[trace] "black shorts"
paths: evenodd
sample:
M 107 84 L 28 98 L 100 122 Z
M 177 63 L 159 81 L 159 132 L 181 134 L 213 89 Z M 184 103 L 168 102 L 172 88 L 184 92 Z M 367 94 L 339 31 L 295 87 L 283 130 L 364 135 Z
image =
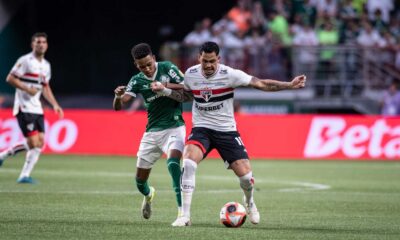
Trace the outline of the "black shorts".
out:
M 232 163 L 237 160 L 244 159 L 248 159 L 247 151 L 240 137 L 240 135 L 237 131 L 223 132 L 201 127 L 194 127 L 192 131 L 188 138 L 187 144 L 193 144 L 199 146 L 203 152 L 203 160 L 211 150 L 215 148 L 218 152 L 224 161 L 228 166 Z
M 44 125 L 44 115 L 42 114 L 25 113 L 20 111 L 16 116 L 19 124 L 19 126 L 24 136 L 27 137 L 40 133 L 44 133 L 45 130 Z

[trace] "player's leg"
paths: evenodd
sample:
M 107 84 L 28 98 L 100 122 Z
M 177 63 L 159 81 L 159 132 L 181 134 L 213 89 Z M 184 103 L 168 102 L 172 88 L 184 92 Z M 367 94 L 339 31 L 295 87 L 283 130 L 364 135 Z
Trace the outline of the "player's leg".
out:
M 253 198 L 254 191 L 254 179 L 248 155 L 245 147 L 242 141 L 238 132 L 233 132 L 223 133 L 219 132 L 221 133 L 216 133 L 213 137 L 213 143 L 223 159 L 227 167 L 233 170 L 236 175 L 239 178 L 240 186 L 243 191 L 244 195 L 243 199 L 250 221 L 254 224 L 259 223 L 260 216 Z
M 250 221 L 254 224 L 258 224 L 260 220 L 260 216 L 254 200 L 254 179 L 249 160 L 247 159 L 241 159 L 237 160 L 230 164 L 230 167 L 235 173 L 239 178 L 240 186 L 244 193 L 243 202 L 248 214 Z
M 26 140 L 21 141 L 23 142 L 19 142 L 13 145 L 7 149 L 1 152 L 0 153 L 0 165 L 1 167 L 5 159 L 11 156 L 13 156 L 20 152 L 29 150 L 29 147 L 26 141 Z
M 193 128 L 192 133 L 189 138 L 184 149 L 183 158 L 183 164 L 181 181 L 182 201 L 182 217 L 180 217 L 171 225 L 179 227 L 182 226 L 187 226 L 191 225 L 191 210 L 192 196 L 195 189 L 195 175 L 197 166 L 203 158 L 207 155 L 210 145 L 209 140 L 206 133 L 205 134 L 206 129 L 200 128 Z
M 44 143 L 44 133 L 45 129 L 44 124 L 44 116 L 41 114 L 35 114 L 21 113 L 21 119 L 17 116 L 20 127 L 26 139 L 29 149 L 26 154 L 25 162 L 19 177 L 17 181 L 19 183 L 33 183 L 35 182 L 30 176 L 35 166 L 39 159 Z
M 9 156 L 13 156 L 22 151 L 28 151 L 30 148 L 27 143 L 26 139 L 25 139 L 21 142 L 17 143 L 5 150 L 0 153 L 0 166 L 2 165 L 4 160 Z M 33 121 L 32 117 L 28 116 L 25 113 L 19 112 L 16 116 L 19 126 L 25 138 L 28 136 L 28 134 L 32 132 L 31 126 L 33 127 Z M 31 130 L 27 129 L 29 125 L 29 127 Z
M 144 134 L 140 144 L 137 156 L 137 168 L 135 180 L 137 188 L 142 195 L 144 196 L 142 204 L 142 214 L 143 218 L 148 219 L 151 217 L 152 211 L 152 207 L 151 207 L 155 194 L 155 188 L 149 185 L 148 180 L 151 170 L 155 162 L 160 158 L 162 153 L 155 143 L 153 133 L 148 132 Z
M 195 175 L 198 163 L 202 160 L 203 156 L 203 152 L 202 152 L 201 148 L 196 145 L 189 144 L 184 147 L 182 175 L 181 177 L 182 205 L 182 215 L 171 225 L 179 227 L 182 226 L 187 226 L 191 225 L 191 209 L 192 197 L 195 187 Z
M 21 172 L 17 181 L 19 183 L 35 183 L 35 179 L 34 181 L 31 176 L 30 176 L 35 166 L 39 159 L 43 145 L 44 139 L 44 133 L 42 132 L 37 132 L 37 133 L 29 135 L 26 139 L 29 149 L 26 154 L 25 162 L 22 168 Z
M 144 168 L 140 168 L 138 167 L 136 171 L 136 175 L 135 179 L 137 188 L 142 195 L 144 196 L 142 204 L 142 214 L 143 218 L 148 219 L 150 218 L 152 213 L 152 209 L 151 205 L 155 195 L 155 191 L 154 187 L 149 186 L 148 181 L 149 176 L 151 171 L 151 168 L 148 169 Z M 138 159 L 138 163 L 142 160 Z
M 172 179 L 172 184 L 174 191 L 176 195 L 176 199 L 178 208 L 178 218 L 182 213 L 182 205 L 180 183 L 181 173 L 180 160 L 182 155 L 186 133 L 185 125 L 180 127 L 174 128 L 166 130 L 166 135 L 161 143 L 163 150 L 167 155 L 167 167 L 169 172 Z

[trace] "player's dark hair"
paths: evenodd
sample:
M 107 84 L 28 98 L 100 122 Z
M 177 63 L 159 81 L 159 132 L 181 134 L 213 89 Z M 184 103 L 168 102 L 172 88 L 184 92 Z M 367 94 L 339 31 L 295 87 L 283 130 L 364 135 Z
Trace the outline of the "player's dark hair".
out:
M 151 49 L 150 45 L 146 43 L 141 43 L 136 45 L 132 48 L 131 53 L 132 57 L 136 60 L 136 59 L 140 59 L 145 57 L 149 55 L 153 55 Z
M 33 34 L 31 38 L 31 42 L 33 42 L 37 39 L 35 38 L 42 37 L 46 38 L 46 40 L 48 39 L 48 35 L 44 32 L 37 32 Z
M 204 43 L 200 46 L 199 53 L 202 54 L 202 52 L 208 53 L 212 53 L 214 52 L 218 57 L 220 49 L 219 48 L 218 44 L 214 42 L 209 41 Z

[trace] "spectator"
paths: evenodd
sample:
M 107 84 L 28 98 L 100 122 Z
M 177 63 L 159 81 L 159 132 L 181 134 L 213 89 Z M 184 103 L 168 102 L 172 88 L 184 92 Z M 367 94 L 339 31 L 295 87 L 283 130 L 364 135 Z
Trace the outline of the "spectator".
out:
M 385 92 L 381 103 L 382 109 L 381 113 L 385 116 L 395 116 L 400 115 L 400 96 L 399 83 L 397 82 L 392 82 L 392 83 L 389 87 Z
M 250 24 L 251 14 L 250 9 L 248 5 L 246 0 L 238 0 L 236 6 L 231 9 L 228 13 L 228 17 L 236 24 L 237 28 L 241 33 L 245 33 L 249 30 Z
M 389 23 L 390 15 L 390 13 L 393 9 L 394 11 L 394 5 L 393 0 L 368 0 L 366 5 L 370 21 L 371 20 L 375 20 L 375 12 L 378 8 L 380 10 L 382 15 L 382 19 L 385 23 Z

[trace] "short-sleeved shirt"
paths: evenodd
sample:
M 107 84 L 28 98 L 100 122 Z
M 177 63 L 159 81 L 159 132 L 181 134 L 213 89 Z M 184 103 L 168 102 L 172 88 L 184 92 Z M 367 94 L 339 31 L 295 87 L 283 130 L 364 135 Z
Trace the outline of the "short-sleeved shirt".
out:
M 201 65 L 196 65 L 188 69 L 185 74 L 185 89 L 192 91 L 194 98 L 192 111 L 193 113 L 192 119 L 193 127 L 202 127 L 224 132 L 232 131 L 236 131 L 236 123 L 234 117 L 234 107 L 233 105 L 234 89 L 241 86 L 248 86 L 252 78 L 253 77 L 240 70 L 235 69 L 220 63 L 215 74 L 207 78 L 202 73 Z
M 51 69 L 50 64 L 47 60 L 43 59 L 40 61 L 35 57 L 33 53 L 29 53 L 19 58 L 13 67 L 10 73 L 11 74 L 19 78 L 22 82 L 28 86 L 36 88 L 40 90 L 33 96 L 30 95 L 26 92 L 17 88 L 16 90 L 14 102 L 13 115 L 17 115 L 19 111 L 26 113 L 43 114 L 43 109 L 40 101 L 40 97 L 42 93 L 43 86 L 47 85 L 51 78 Z
M 138 93 L 142 94 L 147 112 L 148 122 L 146 126 L 146 132 L 159 131 L 184 125 L 184 121 L 182 115 L 182 104 L 172 99 L 152 91 L 150 86 L 152 82 L 156 81 L 164 83 L 164 82 L 180 84 L 183 82 L 183 74 L 175 65 L 168 61 L 156 63 L 156 71 L 153 78 L 148 78 L 145 74 L 141 72 L 133 76 L 129 82 L 125 93 L 135 97 Z

